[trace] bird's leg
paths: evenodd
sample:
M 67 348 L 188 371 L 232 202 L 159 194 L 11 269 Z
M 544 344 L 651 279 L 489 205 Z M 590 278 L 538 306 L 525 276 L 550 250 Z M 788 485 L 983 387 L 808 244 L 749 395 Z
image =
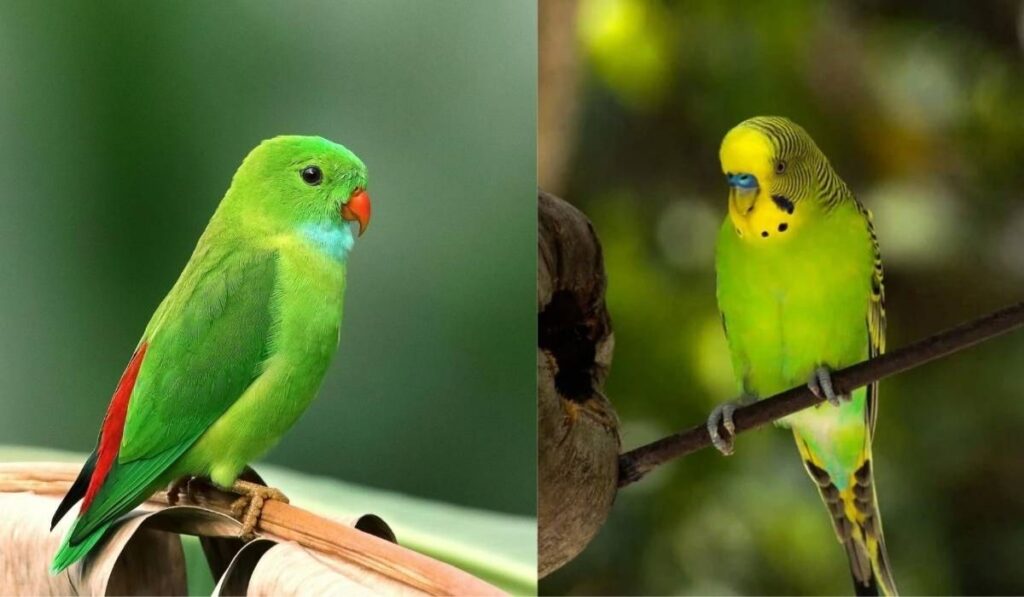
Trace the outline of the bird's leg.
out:
M 819 398 L 823 398 L 833 405 L 839 407 L 842 401 L 851 401 L 852 395 L 836 395 L 831 376 L 831 369 L 823 365 L 817 367 L 811 374 L 807 384 L 812 393 Z
M 241 496 L 232 503 L 231 510 L 234 515 L 241 518 L 242 526 L 240 537 L 247 542 L 255 537 L 254 529 L 261 515 L 265 500 L 276 500 L 286 504 L 290 502 L 282 492 L 277 489 L 241 480 L 236 480 L 230 489 Z
M 713 444 L 723 455 L 731 455 L 734 450 L 735 426 L 733 419 L 734 412 L 739 407 L 756 401 L 754 397 L 744 395 L 737 399 L 721 403 L 712 410 L 708 417 L 706 425 Z M 724 427 L 726 434 L 720 434 L 719 426 Z
M 173 506 L 178 504 L 183 493 L 188 502 L 194 502 L 192 491 L 192 483 L 196 478 L 193 476 L 187 475 L 176 480 L 171 483 L 166 490 L 167 500 L 169 505 Z

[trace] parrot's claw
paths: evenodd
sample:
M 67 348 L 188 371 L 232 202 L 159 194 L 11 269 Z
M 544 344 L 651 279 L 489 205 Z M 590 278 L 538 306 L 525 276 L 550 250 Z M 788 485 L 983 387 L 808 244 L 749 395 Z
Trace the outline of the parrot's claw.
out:
M 266 500 L 276 500 L 286 504 L 290 501 L 280 490 L 241 480 L 236 480 L 231 488 L 233 492 L 240 494 L 239 498 L 234 501 L 231 507 L 232 514 L 240 518 L 242 523 L 240 538 L 246 541 L 252 540 L 255 536 L 255 527 L 261 515 Z
M 811 374 L 807 384 L 812 393 L 819 398 L 825 399 L 832 405 L 838 407 L 844 401 L 850 401 L 851 395 L 836 395 L 831 376 L 831 370 L 825 366 L 818 366 Z
M 738 407 L 750 403 L 751 399 L 746 396 L 736 400 L 725 402 L 715 407 L 708 416 L 706 425 L 713 445 L 724 455 L 728 456 L 734 452 L 735 427 L 733 416 Z M 722 435 L 719 430 L 720 426 L 725 428 L 726 434 Z
M 731 402 L 726 402 L 715 407 L 711 412 L 707 420 L 707 428 L 713 445 L 717 449 L 724 455 L 731 455 L 734 451 L 734 425 L 732 418 L 735 408 Z M 719 429 L 720 425 L 723 425 L 728 433 L 728 439 L 726 439 L 720 434 Z

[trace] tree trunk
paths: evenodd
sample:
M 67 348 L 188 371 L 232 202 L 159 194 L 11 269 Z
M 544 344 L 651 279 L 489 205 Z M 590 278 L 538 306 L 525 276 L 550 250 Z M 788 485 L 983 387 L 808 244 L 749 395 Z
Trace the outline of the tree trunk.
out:
M 539 489 L 538 520 L 539 576 L 544 577 L 579 554 L 603 525 L 616 495 L 620 445 L 617 415 L 602 391 L 613 353 L 613 333 L 604 298 L 606 283 L 601 246 L 590 222 L 580 211 L 554 196 L 539 191 L 538 324 L 538 418 Z

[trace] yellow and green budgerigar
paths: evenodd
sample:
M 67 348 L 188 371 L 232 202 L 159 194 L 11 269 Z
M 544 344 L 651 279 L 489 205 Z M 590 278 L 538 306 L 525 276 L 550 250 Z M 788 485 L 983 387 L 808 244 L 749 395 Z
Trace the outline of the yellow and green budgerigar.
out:
M 842 397 L 834 393 L 830 373 L 884 352 L 885 323 L 881 260 L 870 212 L 857 200 L 804 129 L 783 117 L 754 117 L 729 130 L 720 149 L 721 165 L 729 184 L 728 215 L 718 235 L 716 261 L 718 303 L 742 397 L 739 401 L 763 398 L 805 383 L 827 402 L 783 418 L 779 425 L 792 429 L 803 462 L 829 510 L 837 537 L 846 549 L 857 594 L 896 594 L 886 550 L 873 480 L 871 444 L 878 410 L 877 383 Z M 707 426 L 716 447 L 725 454 L 732 453 L 734 432 L 732 417 L 737 402 L 722 404 L 711 413 Z

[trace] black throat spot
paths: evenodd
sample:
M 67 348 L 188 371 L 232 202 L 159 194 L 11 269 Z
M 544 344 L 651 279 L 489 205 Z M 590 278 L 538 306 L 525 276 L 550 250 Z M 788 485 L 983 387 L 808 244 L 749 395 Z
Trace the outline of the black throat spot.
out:
M 781 210 L 790 215 L 794 213 L 795 207 L 794 203 L 786 197 L 782 195 L 771 195 L 771 199 L 777 206 Z

